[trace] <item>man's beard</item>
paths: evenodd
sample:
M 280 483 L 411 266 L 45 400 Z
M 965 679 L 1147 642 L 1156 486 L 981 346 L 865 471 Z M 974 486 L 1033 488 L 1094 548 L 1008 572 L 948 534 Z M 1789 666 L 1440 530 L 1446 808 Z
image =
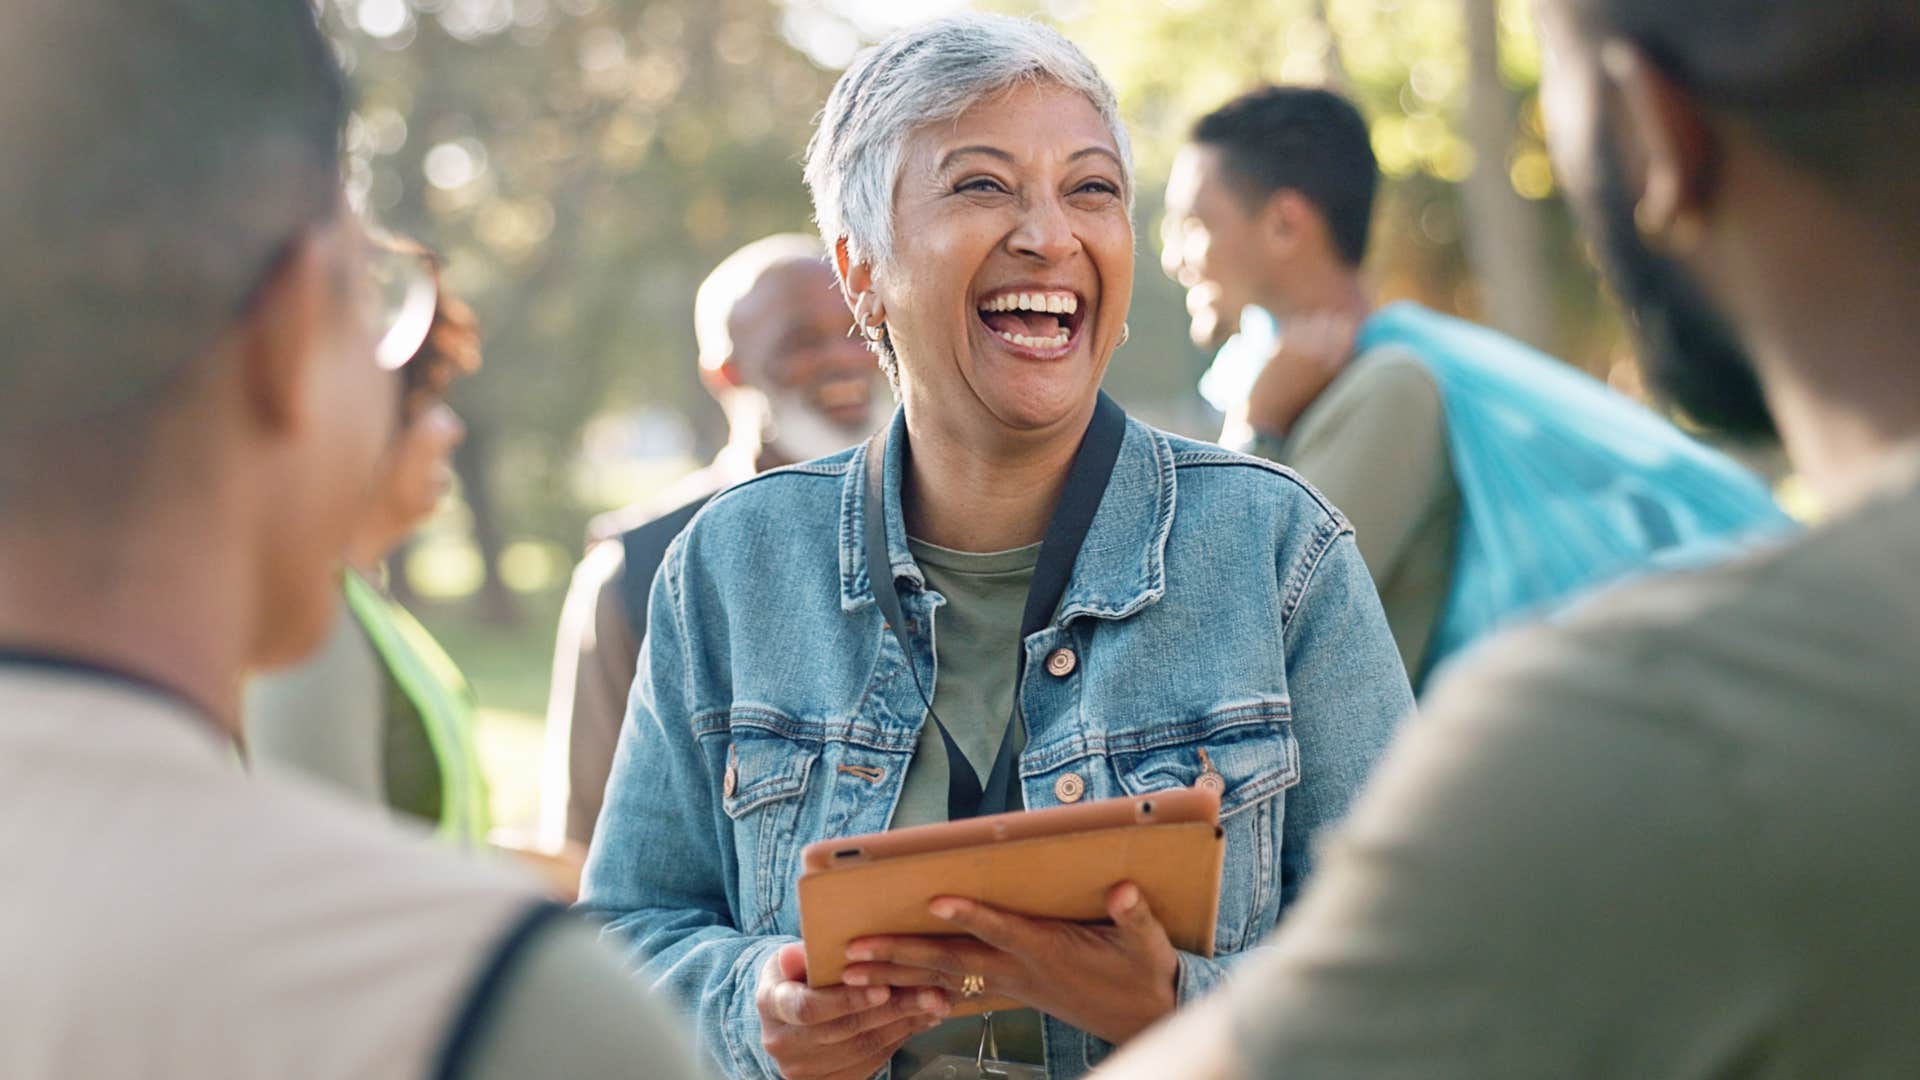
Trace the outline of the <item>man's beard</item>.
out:
M 875 388 L 867 420 L 850 427 L 839 424 L 822 413 L 806 395 L 798 391 L 775 391 L 767 394 L 769 411 L 766 432 L 766 446 L 788 460 L 800 462 L 830 455 L 862 441 L 888 419 L 891 411 L 881 392 Z
M 1628 312 L 1642 346 L 1642 365 L 1653 387 L 1694 422 L 1739 440 L 1777 440 L 1777 431 L 1749 354 L 1682 265 L 1651 251 L 1640 238 L 1618 154 L 1602 134 L 1593 156 L 1598 172 L 1593 205 L 1582 208 L 1602 271 Z

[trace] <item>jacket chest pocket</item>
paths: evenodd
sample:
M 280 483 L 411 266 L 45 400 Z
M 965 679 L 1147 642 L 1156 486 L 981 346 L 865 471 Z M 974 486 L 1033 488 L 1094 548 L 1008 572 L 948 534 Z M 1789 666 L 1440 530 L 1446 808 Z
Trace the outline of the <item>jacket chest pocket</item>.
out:
M 1142 732 L 1136 746 L 1111 754 L 1122 787 L 1130 796 L 1183 787 L 1211 788 L 1219 793 L 1226 846 L 1215 947 L 1220 954 L 1237 952 L 1256 942 L 1278 921 L 1281 890 L 1281 855 L 1286 791 L 1300 781 L 1299 749 L 1292 730 L 1288 700 L 1276 698 L 1219 707 L 1195 721 L 1174 723 Z
M 737 926 L 747 934 L 767 933 L 790 894 L 796 848 L 795 834 L 810 774 L 820 754 L 820 746 L 735 728 L 722 779 L 722 806 L 731 823 L 739 879 L 736 893 L 744 910 L 735 912 Z

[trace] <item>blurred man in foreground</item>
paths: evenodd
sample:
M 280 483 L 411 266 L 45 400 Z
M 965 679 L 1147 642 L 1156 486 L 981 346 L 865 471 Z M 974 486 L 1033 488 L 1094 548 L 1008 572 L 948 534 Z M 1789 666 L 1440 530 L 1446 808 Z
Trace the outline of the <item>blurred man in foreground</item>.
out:
M 1245 93 L 1197 121 L 1169 179 L 1164 236 L 1166 271 L 1187 287 L 1194 340 L 1207 344 L 1238 324 L 1201 388 L 1229 416 L 1222 442 L 1294 467 L 1347 514 L 1417 690 L 1440 664 L 1503 625 L 1550 609 L 1587 590 L 1662 563 L 1702 563 L 1786 521 L 1757 477 L 1596 380 L 1505 335 L 1407 302 L 1376 309 L 1362 273 L 1378 171 L 1365 121 L 1352 103 L 1324 89 L 1266 86 Z
M 1914 662 L 1920 599 L 1920 68 L 1920 6 L 1879 0 L 1544 0 L 1541 21 L 1548 59 L 1543 98 L 1555 157 L 1618 293 L 1635 314 L 1653 375 L 1692 415 L 1737 433 L 1778 429 L 1794 464 L 1824 501 L 1828 522 L 1810 533 L 1717 569 L 1644 583 L 1593 602 L 1558 625 L 1517 632 L 1440 682 L 1338 834 L 1264 964 L 1245 970 L 1231 993 L 1130 1048 L 1103 1076 L 1885 1076 L 1910 1074 L 1920 1054 L 1920 666 Z
M 0 7 L 0 423 L 0 1076 L 8 1078 L 566 1076 L 687 1075 L 669 1024 L 581 928 L 507 874 L 441 850 L 297 781 L 247 776 L 240 763 L 239 685 L 246 669 L 296 661 L 325 635 L 337 597 L 335 569 L 397 415 L 396 373 L 425 330 L 419 287 L 343 207 L 338 142 L 347 107 L 341 78 L 305 0 L 163 0 L 113 5 L 24 0 Z
M 702 380 L 727 415 L 730 439 L 711 465 L 671 488 L 661 498 L 602 515 L 590 530 L 591 549 L 573 576 L 559 629 L 548 717 L 542 834 L 547 843 L 589 843 L 600 809 L 647 621 L 647 601 L 656 571 L 670 543 L 715 493 L 767 469 L 829 455 L 864 439 L 887 417 L 890 406 L 872 355 L 852 332 L 852 319 L 816 237 L 780 233 L 754 242 L 725 259 L 704 281 L 696 296 L 695 324 Z

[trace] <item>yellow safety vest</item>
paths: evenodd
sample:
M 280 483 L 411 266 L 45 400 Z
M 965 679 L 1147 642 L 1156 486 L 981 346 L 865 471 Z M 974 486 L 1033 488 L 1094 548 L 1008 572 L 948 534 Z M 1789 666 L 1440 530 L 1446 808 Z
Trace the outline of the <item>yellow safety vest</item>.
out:
M 439 768 L 442 805 L 438 825 L 439 836 L 458 844 L 477 847 L 485 842 L 490 830 L 489 796 L 477 751 L 477 698 L 456 664 L 417 619 L 351 570 L 344 575 L 344 590 L 350 609 L 393 678 L 418 713 Z

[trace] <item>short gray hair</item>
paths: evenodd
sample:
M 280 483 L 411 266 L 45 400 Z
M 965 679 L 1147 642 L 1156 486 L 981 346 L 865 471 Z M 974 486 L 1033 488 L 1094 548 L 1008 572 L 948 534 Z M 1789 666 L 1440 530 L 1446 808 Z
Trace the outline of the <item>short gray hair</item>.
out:
M 995 14 L 966 14 L 936 20 L 907 29 L 862 52 L 838 80 L 822 112 L 808 148 L 805 178 L 813 199 L 817 224 L 830 250 L 843 237 L 848 243 L 850 260 L 883 265 L 892 257 L 894 189 L 908 136 L 925 125 L 954 120 L 980 100 L 1024 82 L 1050 82 L 1085 95 L 1106 124 L 1122 157 L 1130 210 L 1133 188 L 1131 148 L 1112 88 L 1081 50 L 1058 32 L 1035 21 Z

